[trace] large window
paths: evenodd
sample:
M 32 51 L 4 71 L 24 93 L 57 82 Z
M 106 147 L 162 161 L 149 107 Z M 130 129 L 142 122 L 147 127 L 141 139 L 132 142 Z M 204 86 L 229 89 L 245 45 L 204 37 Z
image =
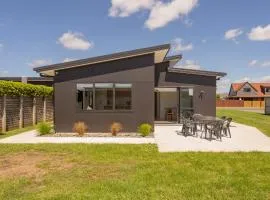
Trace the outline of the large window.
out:
M 95 83 L 93 84 L 77 84 L 77 105 L 78 109 L 83 110 L 131 110 L 132 106 L 132 91 L 131 93 L 132 84 L 115 83 Z
M 93 110 L 93 84 L 77 84 L 77 102 L 78 108 L 85 110 Z
M 98 110 L 112 110 L 113 108 L 113 84 L 111 83 L 96 83 L 95 86 L 95 109 Z
M 131 84 L 115 84 L 115 109 L 118 110 L 130 110 L 131 108 Z

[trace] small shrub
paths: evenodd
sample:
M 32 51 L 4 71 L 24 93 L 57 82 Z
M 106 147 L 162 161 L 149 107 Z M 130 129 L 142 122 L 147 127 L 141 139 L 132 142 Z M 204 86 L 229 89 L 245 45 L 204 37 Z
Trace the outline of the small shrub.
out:
M 52 128 L 51 124 L 44 122 L 42 122 L 38 124 L 38 129 L 39 135 L 43 135 L 50 134 L 52 130 Z
M 78 133 L 79 136 L 83 136 L 87 131 L 88 129 L 87 125 L 83 122 L 80 121 L 75 123 L 74 122 L 73 131 L 74 132 Z
M 141 135 L 142 136 L 144 137 L 149 135 L 152 131 L 152 126 L 151 125 L 147 123 L 145 123 L 141 124 L 138 128 L 138 131 Z
M 118 132 L 119 133 L 123 128 L 123 127 L 121 123 L 115 122 L 111 124 L 110 129 L 111 132 L 113 136 L 116 136 Z

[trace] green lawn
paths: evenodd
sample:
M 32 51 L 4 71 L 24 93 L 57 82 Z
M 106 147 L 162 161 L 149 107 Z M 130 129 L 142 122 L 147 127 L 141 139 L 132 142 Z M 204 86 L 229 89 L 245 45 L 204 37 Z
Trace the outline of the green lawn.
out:
M 241 199 L 245 200 L 254 199 L 270 199 L 270 153 L 264 153 L 158 153 L 156 145 L 110 145 L 68 144 L 8 145 L 1 144 L 0 149 L 0 199 L 68 199 L 155 199 L 192 199 Z
M 259 113 L 242 111 L 238 110 L 226 109 L 222 109 L 218 108 L 217 111 L 217 116 L 221 117 L 222 116 L 232 117 L 234 122 L 245 124 L 251 126 L 253 126 L 257 128 L 265 134 L 269 136 L 270 136 L 270 116 L 268 115 L 261 114 Z
M 21 133 L 28 131 L 33 130 L 37 127 L 35 126 L 27 126 L 29 127 L 25 127 L 20 129 L 13 129 L 15 130 L 8 131 L 4 133 L 0 133 L 0 139 L 11 136 Z

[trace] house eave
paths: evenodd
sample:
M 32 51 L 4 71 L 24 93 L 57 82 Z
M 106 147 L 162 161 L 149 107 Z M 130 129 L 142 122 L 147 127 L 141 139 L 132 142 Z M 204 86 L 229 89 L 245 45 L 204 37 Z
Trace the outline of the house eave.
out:
M 177 68 L 170 67 L 169 66 L 168 71 L 171 72 L 186 74 L 201 75 L 204 76 L 212 76 L 217 78 L 218 79 L 223 77 L 227 75 L 227 73 L 222 72 L 218 72 L 202 70 L 195 70 L 191 69 Z

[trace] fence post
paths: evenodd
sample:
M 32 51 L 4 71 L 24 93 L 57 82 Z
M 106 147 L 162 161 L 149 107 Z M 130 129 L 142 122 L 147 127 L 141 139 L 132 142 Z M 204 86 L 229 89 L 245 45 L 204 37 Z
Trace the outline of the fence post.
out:
M 7 131 L 6 116 L 6 95 L 4 95 L 3 98 L 3 106 L 2 117 L 1 115 L 2 119 L 2 131 L 3 133 Z
M 46 103 L 47 105 L 46 97 L 44 97 L 43 100 L 43 121 L 46 122 L 46 112 L 47 108 L 45 107 L 47 107 Z
M 20 103 L 19 118 L 19 128 L 23 128 L 23 96 L 20 96 Z
M 32 112 L 33 121 L 32 119 L 33 125 L 36 125 L 36 119 L 37 121 L 36 116 L 36 97 L 33 97 L 33 114 Z

